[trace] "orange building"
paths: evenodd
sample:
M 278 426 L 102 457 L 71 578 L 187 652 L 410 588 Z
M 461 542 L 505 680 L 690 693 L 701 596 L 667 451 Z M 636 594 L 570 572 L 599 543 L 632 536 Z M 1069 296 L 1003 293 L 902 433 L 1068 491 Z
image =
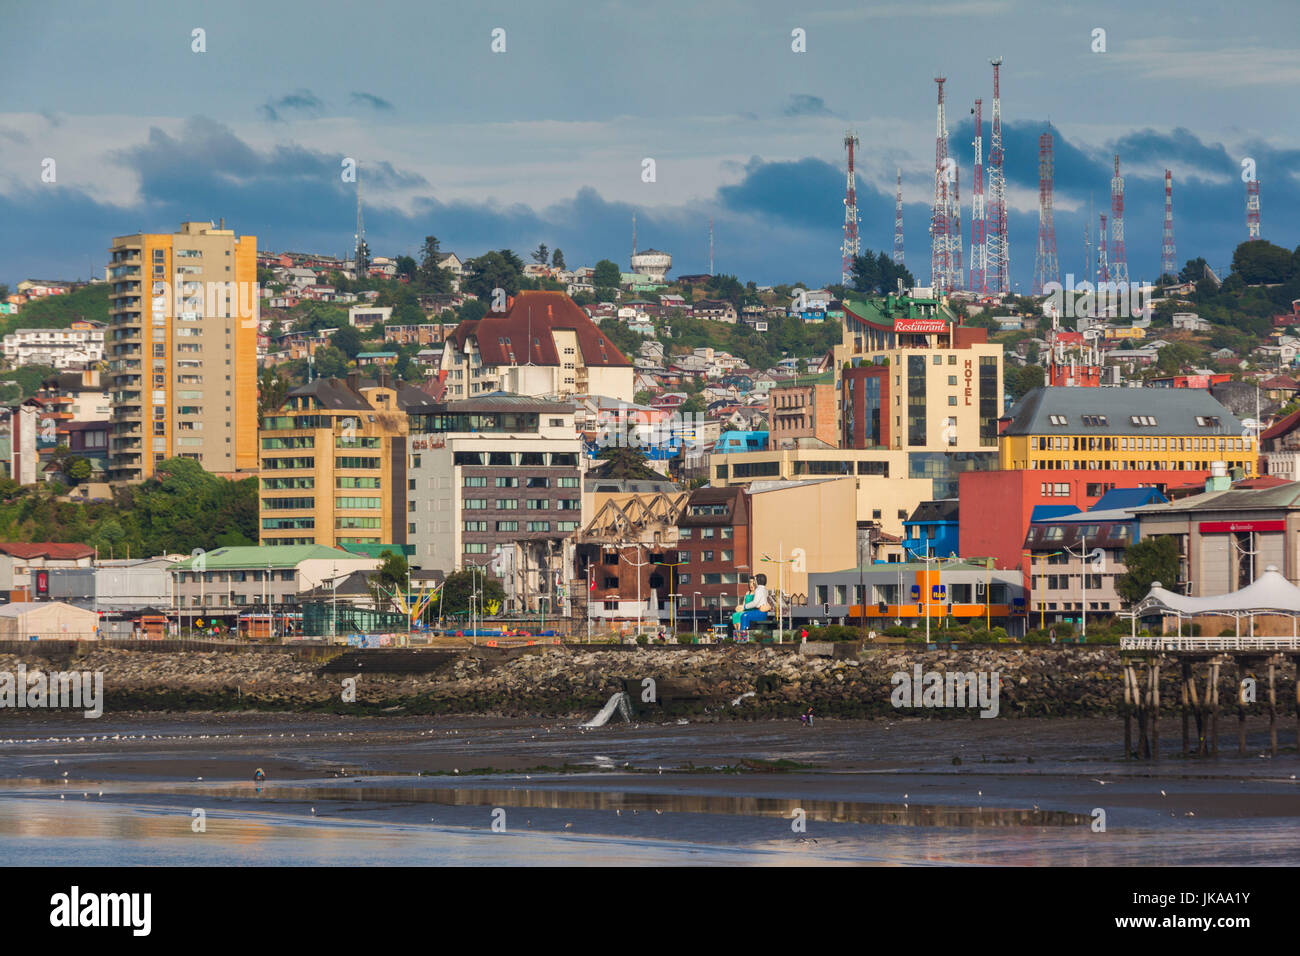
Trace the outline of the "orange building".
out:
M 108 474 L 111 481 L 141 481 L 153 475 L 157 463 L 176 456 L 197 460 L 210 472 L 226 474 L 257 469 L 257 341 L 259 298 L 256 277 L 256 236 L 236 237 L 234 232 L 207 222 L 185 222 L 176 234 L 139 234 L 116 237 L 109 252 L 110 323 L 104 340 L 113 409 Z

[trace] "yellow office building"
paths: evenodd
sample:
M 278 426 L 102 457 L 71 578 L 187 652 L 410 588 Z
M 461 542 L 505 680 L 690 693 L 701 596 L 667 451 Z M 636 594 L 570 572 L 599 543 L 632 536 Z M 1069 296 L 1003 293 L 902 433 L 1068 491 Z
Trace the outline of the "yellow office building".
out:
M 406 404 L 428 400 L 425 394 L 408 386 L 361 381 L 354 372 L 347 380 L 321 379 L 290 390 L 280 408 L 263 420 L 260 433 L 261 461 L 259 484 L 261 545 L 325 545 L 335 547 L 405 543 L 407 527 Z
M 1208 472 L 1213 462 L 1223 462 L 1249 476 L 1257 474 L 1258 445 L 1241 421 L 1204 389 L 1073 387 L 1042 387 L 1027 393 L 1003 420 L 998 449 L 1001 470 L 1103 470 Z

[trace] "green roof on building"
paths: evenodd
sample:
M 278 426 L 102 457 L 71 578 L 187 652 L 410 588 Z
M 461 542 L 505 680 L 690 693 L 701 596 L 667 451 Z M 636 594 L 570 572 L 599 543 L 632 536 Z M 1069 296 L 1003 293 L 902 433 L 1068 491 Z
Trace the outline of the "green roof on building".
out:
M 171 570 L 191 570 L 199 557 L 203 558 L 203 570 L 260 569 L 270 568 L 277 569 L 293 568 L 305 560 L 357 560 L 362 556 L 344 550 L 323 545 L 297 545 L 275 546 L 264 545 L 220 548 L 190 557 L 173 565 Z
M 345 546 L 345 550 L 355 555 L 381 559 L 384 551 L 389 551 L 396 555 L 409 557 L 415 554 L 415 545 L 356 543 Z
M 951 322 L 956 321 L 955 315 L 937 300 L 891 295 L 884 298 L 845 299 L 843 303 L 846 312 L 860 319 L 880 325 L 891 326 L 898 322 L 926 318 L 937 318 Z

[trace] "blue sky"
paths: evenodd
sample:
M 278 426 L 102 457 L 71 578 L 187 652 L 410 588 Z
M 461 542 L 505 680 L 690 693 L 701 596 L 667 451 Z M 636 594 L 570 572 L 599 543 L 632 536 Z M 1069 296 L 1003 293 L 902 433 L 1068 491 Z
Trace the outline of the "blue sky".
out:
M 0 280 L 101 274 L 112 235 L 175 229 L 183 219 L 220 219 L 264 248 L 347 253 L 354 233 L 355 191 L 338 174 L 344 156 L 361 162 L 367 236 L 375 254 L 415 253 L 427 233 L 464 257 L 507 245 L 524 255 L 540 242 L 563 249 L 570 266 L 610 257 L 626 266 L 635 210 L 640 244 L 672 252 L 675 274 L 706 270 L 709 216 L 715 223 L 716 269 L 763 283 L 835 281 L 840 269 L 845 128 L 860 136 L 858 198 L 864 247 L 892 246 L 894 169 L 904 172 L 906 262 L 922 283 L 929 278 L 928 228 L 935 137 L 935 75 L 946 74 L 950 149 L 961 165 L 964 244 L 969 234 L 974 98 L 984 98 L 986 157 L 992 93 L 989 56 L 1001 55 L 1012 277 L 1027 292 L 1032 279 L 1037 231 L 1037 142 L 1048 121 L 1056 132 L 1056 234 L 1062 272 L 1081 272 L 1088 196 L 1108 207 L 1111 154 L 1120 151 L 1127 183 L 1126 234 L 1131 277 L 1154 277 L 1160 262 L 1164 167 L 1173 168 L 1178 262 L 1199 254 L 1222 266 L 1246 234 L 1241 159 L 1253 158 L 1261 184 L 1263 237 L 1291 248 L 1300 243 L 1299 20 L 1292 0 L 1252 3 L 1250 15 L 1212 1 L 1146 3 L 925 0 L 890 2 L 577 2 L 456 4 L 375 0 L 367 4 L 139 2 L 115 5 L 7 0 L 0 51 Z M 42 159 L 55 159 L 57 182 L 41 182 Z M 642 160 L 655 159 L 656 182 L 642 182 Z M 794 29 L 806 31 L 806 53 L 791 51 Z M 206 53 L 191 51 L 195 28 L 205 30 Z M 1106 52 L 1093 52 L 1095 29 L 1105 29 Z M 497 28 L 505 31 L 505 53 L 490 49 Z

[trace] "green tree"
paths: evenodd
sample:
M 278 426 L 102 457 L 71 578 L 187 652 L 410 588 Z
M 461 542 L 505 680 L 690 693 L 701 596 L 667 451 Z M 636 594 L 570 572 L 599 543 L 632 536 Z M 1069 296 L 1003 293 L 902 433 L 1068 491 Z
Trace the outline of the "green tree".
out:
M 348 358 L 346 354 L 334 347 L 321 347 L 316 349 L 313 359 L 317 378 L 342 378 L 346 376 L 348 368 Z
M 1178 275 L 1178 279 L 1179 283 L 1198 282 L 1205 276 L 1205 270 L 1208 264 L 1206 260 L 1202 257 L 1187 260 L 1184 266 L 1180 271 Z
M 532 254 L 532 258 L 536 264 L 546 265 L 549 258 L 550 252 L 548 246 L 544 243 L 540 243 L 536 250 Z
M 522 262 L 508 250 L 488 252 L 467 262 L 467 274 L 461 283 L 463 288 L 490 304 L 494 289 L 501 288 L 506 294 L 512 296 L 518 292 L 521 286 L 522 272 Z
M 63 460 L 61 471 L 74 485 L 88 480 L 92 474 L 92 470 L 89 460 L 81 456 L 70 455 Z
M 610 463 L 601 470 L 602 477 L 617 479 L 657 480 L 664 477 L 650 467 L 643 453 L 636 448 L 620 444 L 604 448 L 597 454 L 597 460 Z
M 1232 272 L 1248 284 L 1265 283 L 1283 283 L 1293 277 L 1296 271 L 1295 257 L 1290 251 L 1265 240 L 1250 240 L 1240 244 L 1235 251 L 1232 262 Z
M 446 575 L 439 597 L 439 614 L 444 616 L 467 615 L 470 609 L 471 596 L 476 590 L 479 596 L 474 605 L 483 613 L 481 609 L 494 604 L 500 605 L 504 603 L 505 593 L 501 583 L 489 573 L 484 573 L 477 570 L 452 571 Z
M 602 259 L 596 263 L 592 277 L 592 284 L 597 288 L 619 289 L 621 282 L 621 272 L 618 265 L 609 259 Z
M 558 270 L 566 270 L 565 259 L 562 250 L 555 248 L 552 254 L 552 268 Z
M 1006 367 L 1004 373 L 1004 383 L 1013 402 L 1017 402 L 1026 394 L 1036 388 L 1043 386 L 1045 382 L 1045 370 L 1039 365 L 1027 365 L 1020 367 Z
M 1115 584 L 1116 591 L 1130 606 L 1142 600 L 1150 590 L 1153 582 L 1158 581 L 1166 588 L 1173 589 L 1177 581 L 1179 568 L 1179 559 L 1177 547 L 1173 537 L 1168 535 L 1145 538 L 1126 548 L 1124 559 L 1125 573 L 1116 577 Z
M 418 265 L 413 257 L 405 255 L 398 255 L 395 260 L 396 275 L 400 277 L 403 276 L 409 279 L 415 279 L 418 274 Z
M 361 335 L 355 327 L 349 325 L 340 328 L 331 335 L 330 342 L 332 347 L 344 353 L 349 360 L 354 360 L 359 352 L 363 351 Z

